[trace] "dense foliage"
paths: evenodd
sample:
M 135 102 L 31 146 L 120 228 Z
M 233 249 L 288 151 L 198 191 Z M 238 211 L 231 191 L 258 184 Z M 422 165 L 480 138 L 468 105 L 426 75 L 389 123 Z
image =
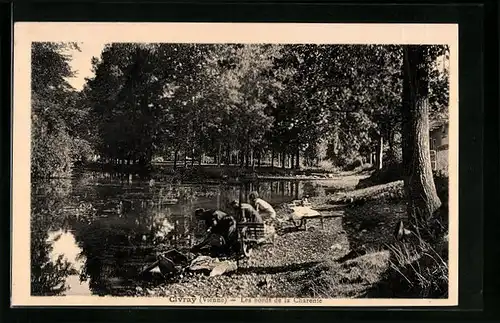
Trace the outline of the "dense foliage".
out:
M 171 160 L 177 165 L 180 161 L 226 163 L 249 167 L 262 162 L 288 167 L 317 166 L 322 160 L 328 160 L 339 166 L 370 161 L 366 157 L 378 148 L 391 159 L 401 159 L 400 133 L 401 129 L 402 69 L 402 46 L 352 45 L 281 45 L 151 44 L 118 43 L 106 45 L 100 57 L 92 60 L 95 76 L 88 80 L 81 92 L 74 92 L 65 80 L 73 75 L 63 51 L 69 44 L 38 43 L 33 46 L 33 137 L 34 175 L 51 176 L 65 173 L 73 161 L 89 154 L 89 142 L 103 161 L 114 163 L 137 163 L 147 166 L 156 155 Z M 430 80 L 430 104 L 432 117 L 446 119 L 448 94 L 447 73 L 434 67 Z
M 447 215 L 447 178 L 437 178 L 438 192 L 431 171 L 428 120 L 446 122 L 448 115 L 448 71 L 439 66 L 449 54 L 444 46 L 316 45 L 180 44 L 107 44 L 99 58 L 92 58 L 93 74 L 81 91 L 74 90 L 67 81 L 76 74 L 71 69 L 69 49 L 79 49 L 75 44 L 34 43 L 32 49 L 32 177 L 67 177 L 75 162 L 98 156 L 102 163 L 132 163 L 147 168 L 156 157 L 173 160 L 174 166 L 200 163 L 231 164 L 249 168 L 266 163 L 281 167 L 317 166 L 327 161 L 336 166 L 352 168 L 374 161 L 370 158 L 375 151 L 377 168 L 367 185 L 403 178 L 408 216 L 417 228 L 434 213 Z M 33 295 L 56 295 L 66 292 L 65 277 L 77 273 L 65 257 L 53 258 L 53 233 L 67 225 L 68 188 L 55 180 L 47 187 L 33 182 L 31 220 L 31 291 Z M 438 266 L 422 266 L 412 280 L 446 282 L 448 265 L 440 261 Z M 100 237 L 82 246 L 86 254 L 98 257 L 106 251 Z M 102 270 L 99 261 L 89 261 L 81 274 L 82 279 Z M 166 215 L 158 213 L 150 225 L 170 229 L 163 221 Z M 390 167 L 382 169 L 382 156 Z M 96 232 L 97 226 L 88 226 L 88 231 Z M 417 252 L 428 255 L 427 248 Z
M 81 129 L 87 121 L 87 114 L 82 107 L 79 93 L 72 88 L 67 79 L 75 75 L 69 64 L 72 57 L 64 53 L 69 49 L 78 49 L 78 45 L 71 43 L 33 43 L 32 50 L 32 71 L 31 75 L 32 87 L 31 95 L 32 107 L 32 141 L 31 145 L 32 157 L 32 176 L 37 177 L 59 177 L 68 175 L 73 162 L 90 151 L 90 145 L 86 141 L 81 139 L 84 134 Z

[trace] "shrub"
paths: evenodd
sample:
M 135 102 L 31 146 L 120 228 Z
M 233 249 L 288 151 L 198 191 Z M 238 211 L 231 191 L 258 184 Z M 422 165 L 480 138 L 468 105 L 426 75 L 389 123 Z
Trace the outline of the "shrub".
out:
M 334 172 L 338 170 L 338 166 L 337 168 L 331 161 L 325 160 L 321 160 L 323 161 L 319 162 L 318 167 L 323 170 L 331 172 Z
M 436 187 L 437 193 L 442 203 L 448 203 L 448 199 L 449 181 L 448 175 L 444 172 L 440 171 L 435 171 L 434 174 L 434 182 Z
M 67 133 L 63 130 L 51 133 L 42 128 L 37 130 L 37 125 L 35 122 L 33 131 L 31 151 L 31 166 L 32 176 L 37 177 L 63 177 L 68 176 L 71 170 L 72 158 L 72 146 L 71 139 Z
M 354 169 L 354 171 L 361 172 L 369 170 L 373 168 L 373 165 L 368 163 L 365 163 L 360 166 Z
M 403 179 L 403 173 L 402 164 L 388 164 L 383 168 L 379 170 L 375 170 L 368 178 L 360 180 L 357 188 L 365 188 L 370 186 L 379 185 L 401 180 Z
M 350 171 L 352 171 L 356 169 L 361 167 L 363 165 L 363 161 L 361 157 L 359 157 L 355 159 L 351 162 L 346 165 L 345 170 Z
M 56 122 L 52 123 L 38 116 L 34 115 L 32 119 L 31 162 L 31 173 L 34 178 L 48 178 L 69 177 L 74 161 L 78 160 L 83 161 L 89 158 L 93 153 L 93 149 L 88 141 L 72 137 L 68 132 L 63 122 Z
M 388 165 L 401 164 L 403 160 L 402 157 L 402 149 L 399 149 L 393 148 L 393 150 L 389 152 L 389 150 L 385 155 L 384 164 Z

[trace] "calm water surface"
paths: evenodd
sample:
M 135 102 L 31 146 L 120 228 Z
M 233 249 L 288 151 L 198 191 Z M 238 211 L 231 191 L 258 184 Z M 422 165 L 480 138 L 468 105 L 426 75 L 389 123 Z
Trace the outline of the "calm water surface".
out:
M 334 183 L 322 181 L 262 181 L 237 185 L 217 184 L 158 182 L 152 183 L 148 180 L 129 175 L 118 175 L 88 172 L 76 175 L 71 179 L 36 182 L 32 184 L 31 239 L 31 290 L 33 295 L 127 295 L 133 293 L 134 282 L 143 266 L 158 249 L 154 247 L 154 242 L 162 240 L 165 247 L 186 250 L 199 239 L 203 228 L 194 218 L 194 210 L 199 207 L 220 209 L 229 213 L 228 202 L 241 196 L 245 198 L 251 190 L 258 191 L 261 196 L 275 206 L 301 197 L 306 194 L 310 196 L 325 194 L 325 190 L 330 192 Z

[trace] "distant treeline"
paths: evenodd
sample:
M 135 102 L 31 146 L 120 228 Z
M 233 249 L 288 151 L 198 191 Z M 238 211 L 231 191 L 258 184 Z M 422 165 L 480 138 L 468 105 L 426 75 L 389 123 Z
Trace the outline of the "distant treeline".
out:
M 335 166 L 350 165 L 378 150 L 376 163 L 380 165 L 385 154 L 392 160 L 401 160 L 402 148 L 401 144 L 403 95 L 403 46 L 352 45 L 237 45 L 193 44 L 107 44 L 99 58 L 94 58 L 92 63 L 95 76 L 89 79 L 81 91 L 73 90 L 66 80 L 74 74 L 69 65 L 68 49 L 78 49 L 76 44 L 34 43 L 32 48 L 33 152 L 32 170 L 34 176 L 56 176 L 67 173 L 76 160 L 95 161 L 97 155 L 102 162 L 148 165 L 157 157 L 171 161 L 173 166 L 198 163 L 231 164 L 246 167 L 265 165 L 293 168 L 318 165 L 327 161 Z M 425 53 L 428 113 L 434 119 L 446 119 L 448 103 L 448 72 L 439 65 L 447 59 L 445 47 L 429 46 Z

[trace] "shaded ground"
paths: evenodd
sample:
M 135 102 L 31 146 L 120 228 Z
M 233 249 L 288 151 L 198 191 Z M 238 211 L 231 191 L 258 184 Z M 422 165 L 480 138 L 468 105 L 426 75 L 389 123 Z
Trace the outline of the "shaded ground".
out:
M 138 289 L 142 295 L 157 296 L 177 295 L 267 297 L 363 297 L 376 290 L 377 283 L 382 281 L 390 265 L 390 254 L 385 245 L 392 242 L 394 225 L 404 216 L 404 205 L 398 197 L 403 183 L 393 183 L 383 186 L 326 196 L 313 199 L 313 207 L 327 208 L 348 198 L 364 201 L 362 205 L 353 203 L 347 206 L 336 206 L 344 213 L 344 217 L 326 219 L 322 229 L 319 220 L 309 220 L 307 231 L 286 227 L 282 234 L 277 236 L 274 244 L 264 245 L 256 249 L 250 259 L 241 262 L 237 272 L 223 276 L 211 277 L 201 274 L 181 278 L 174 282 L 157 285 L 145 285 Z
M 225 296 L 272 297 L 292 297 L 300 293 L 292 278 L 296 275 L 304 274 L 309 269 L 317 265 L 326 257 L 341 257 L 348 247 L 348 242 L 342 229 L 340 219 L 333 219 L 326 223 L 324 231 L 311 225 L 309 231 L 296 231 L 277 236 L 273 245 L 264 245 L 256 249 L 250 259 L 242 261 L 237 272 L 228 275 L 213 277 L 202 275 L 181 278 L 178 282 L 151 288 L 145 293 L 155 295 L 174 295 Z M 339 250 L 331 247 L 335 245 L 340 245 Z

